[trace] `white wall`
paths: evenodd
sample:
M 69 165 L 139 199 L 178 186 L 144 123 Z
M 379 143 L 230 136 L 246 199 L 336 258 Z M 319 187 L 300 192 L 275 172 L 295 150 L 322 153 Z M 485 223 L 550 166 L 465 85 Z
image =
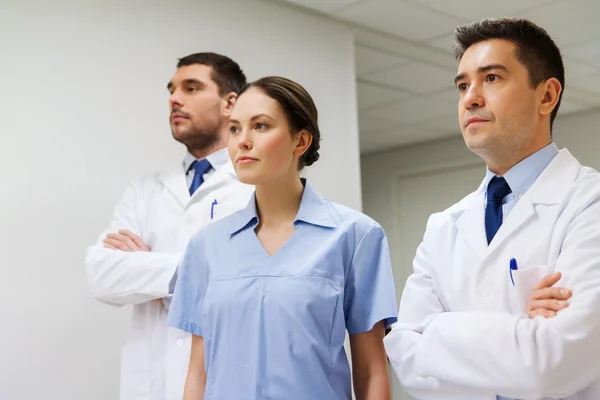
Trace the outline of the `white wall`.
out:
M 0 244 L 2 276 L 0 282 L 0 400 L 41 399 L 105 400 L 117 398 L 120 346 L 126 331 L 127 310 L 110 308 L 90 299 L 83 267 L 84 250 L 107 224 L 113 208 L 128 180 L 181 159 L 184 149 L 170 139 L 166 84 L 175 70 L 177 58 L 199 50 L 225 53 L 240 63 L 250 80 L 273 73 L 296 79 L 310 91 L 319 107 L 322 136 L 322 159 L 307 174 L 324 196 L 359 209 L 361 204 L 353 45 L 351 33 L 335 24 L 261 1 L 154 0 L 109 2 L 103 1 L 7 1 L 0 6 L 0 43 L 2 88 L 0 92 L 0 178 L 3 188 L 0 200 Z

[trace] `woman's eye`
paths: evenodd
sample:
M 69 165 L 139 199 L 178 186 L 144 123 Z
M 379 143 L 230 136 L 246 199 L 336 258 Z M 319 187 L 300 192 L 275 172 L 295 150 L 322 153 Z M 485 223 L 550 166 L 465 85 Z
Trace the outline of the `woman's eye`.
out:
M 489 74 L 491 75 L 488 75 L 487 79 L 489 80 L 487 81 L 493 82 L 497 80 L 498 78 L 498 76 L 494 74 Z
M 256 125 L 256 129 L 261 130 L 266 129 L 267 127 L 267 125 L 262 123 L 257 123 Z
M 238 132 L 238 128 L 234 126 L 231 126 L 229 129 L 231 134 L 234 134 Z

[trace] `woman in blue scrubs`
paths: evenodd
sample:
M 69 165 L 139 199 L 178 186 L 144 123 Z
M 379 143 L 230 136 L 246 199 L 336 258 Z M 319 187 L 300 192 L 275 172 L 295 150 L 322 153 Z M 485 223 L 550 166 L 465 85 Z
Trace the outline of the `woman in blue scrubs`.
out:
M 390 400 L 390 383 L 383 339 L 385 329 L 396 320 L 397 307 L 387 240 L 380 225 L 362 213 L 324 199 L 298 172 L 317 161 L 320 137 L 316 108 L 310 95 L 297 83 L 278 77 L 266 77 L 250 84 L 239 95 L 230 120 L 229 153 L 240 181 L 255 186 L 255 193 L 246 208 L 206 227 L 191 240 L 181 264 L 168 319 L 169 325 L 192 333 L 192 347 L 184 400 L 351 400 L 351 372 L 344 348 L 345 334 L 349 332 L 356 400 Z

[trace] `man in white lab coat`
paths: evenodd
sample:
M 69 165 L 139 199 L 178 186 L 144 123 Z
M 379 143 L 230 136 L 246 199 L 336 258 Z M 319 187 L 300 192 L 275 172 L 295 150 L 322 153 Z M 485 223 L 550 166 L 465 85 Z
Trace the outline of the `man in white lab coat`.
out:
M 168 328 L 166 323 L 169 301 L 174 287 L 176 268 L 190 238 L 202 227 L 245 206 L 251 195 L 252 187 L 239 183 L 227 154 L 228 120 L 240 89 L 246 82 L 245 76 L 237 63 L 227 57 L 212 53 L 196 53 L 180 59 L 175 74 L 168 84 L 170 95 L 170 123 L 173 137 L 187 148 L 184 159 L 176 163 L 171 170 L 150 175 L 131 182 L 117 206 L 108 229 L 100 235 L 99 241 L 88 249 L 86 257 L 87 274 L 93 296 L 103 302 L 117 306 L 133 305 L 130 334 L 122 350 L 120 400 L 181 400 L 189 361 L 190 336 L 180 331 Z
M 395 371 L 406 390 L 418 399 L 460 400 L 533 399 L 559 398 L 575 400 L 600 400 L 600 173 L 582 166 L 566 149 L 559 150 L 552 141 L 551 128 L 558 110 L 564 86 L 564 69 L 559 49 L 543 29 L 526 20 L 505 18 L 498 20 L 485 20 L 457 28 L 455 32 L 459 65 L 455 82 L 459 94 L 459 122 L 467 146 L 487 163 L 487 174 L 479 188 L 449 209 L 431 216 L 414 261 L 414 272 L 407 281 L 400 304 L 398 322 L 384 341 Z M 563 274 L 557 284 L 572 291 L 568 306 L 559 303 L 561 297 L 547 288 L 534 291 L 534 297 L 543 299 L 538 308 L 559 311 L 555 314 L 528 318 L 532 290 L 543 277 L 553 273 Z

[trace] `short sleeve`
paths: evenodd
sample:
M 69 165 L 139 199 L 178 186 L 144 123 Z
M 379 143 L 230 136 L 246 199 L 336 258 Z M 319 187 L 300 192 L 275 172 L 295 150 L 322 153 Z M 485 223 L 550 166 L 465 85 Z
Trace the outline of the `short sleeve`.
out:
M 177 279 L 173 296 L 169 309 L 167 324 L 172 327 L 177 328 L 198 336 L 203 336 L 203 328 L 202 313 L 205 296 L 209 281 L 209 272 L 205 257 L 198 250 L 197 238 L 194 238 L 189 244 L 178 268 Z
M 371 330 L 375 324 L 381 321 L 385 321 L 385 328 L 396 322 L 398 314 L 396 296 L 388 245 L 385 233 L 381 226 L 375 223 L 369 229 L 356 247 L 347 276 L 345 287 L 344 307 L 347 331 L 351 334 L 357 334 L 366 332 Z

